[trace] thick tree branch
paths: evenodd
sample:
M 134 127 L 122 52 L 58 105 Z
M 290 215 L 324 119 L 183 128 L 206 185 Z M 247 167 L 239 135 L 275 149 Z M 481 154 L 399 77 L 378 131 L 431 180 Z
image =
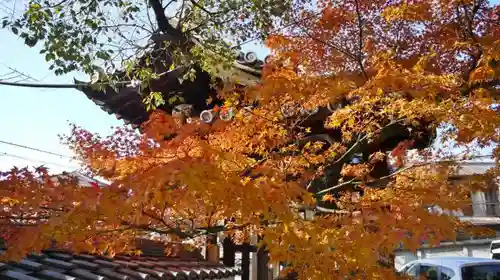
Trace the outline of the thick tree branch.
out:
M 328 192 L 337 190 L 348 185 L 357 185 L 364 184 L 365 186 L 373 188 L 387 186 L 387 184 L 391 182 L 397 175 L 415 168 L 433 164 L 452 164 L 458 162 L 455 160 L 443 160 L 441 161 L 431 161 L 419 163 L 412 164 L 401 168 L 394 172 L 388 175 L 384 176 L 372 181 L 368 182 L 360 180 L 356 180 L 356 177 L 350 180 L 342 183 L 320 191 L 315 194 L 323 194 Z
M 348 150 L 342 154 L 339 158 L 332 162 L 328 164 L 325 170 L 329 171 L 333 178 L 332 182 L 328 182 L 335 185 L 334 187 L 325 189 L 319 189 L 319 191 L 317 187 L 313 187 L 317 178 L 313 179 L 306 188 L 310 191 L 319 194 L 323 194 L 331 190 L 353 184 L 353 179 L 349 181 L 338 184 L 337 183 L 340 178 L 340 173 L 345 162 L 351 158 L 354 154 L 365 151 L 367 147 L 367 140 L 375 134 L 383 133 L 386 130 L 390 128 L 394 125 L 402 122 L 405 119 L 398 119 L 378 129 L 371 133 L 367 133 L 359 137 L 355 142 L 351 144 Z M 387 136 L 381 137 L 380 141 L 384 141 Z
M 174 43 L 178 44 L 182 44 L 187 42 L 187 38 L 183 32 L 179 29 L 177 29 L 171 25 L 166 16 L 164 9 L 160 0 L 149 0 L 149 4 L 150 4 L 153 10 L 160 31 L 169 36 L 169 40 Z

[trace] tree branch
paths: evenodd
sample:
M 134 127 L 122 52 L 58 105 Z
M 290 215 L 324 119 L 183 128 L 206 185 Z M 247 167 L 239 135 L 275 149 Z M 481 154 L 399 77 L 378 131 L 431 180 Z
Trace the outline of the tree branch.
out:
M 457 162 L 456 160 L 443 160 L 441 161 L 434 161 L 418 163 L 412 164 L 405 167 L 401 168 L 394 172 L 386 176 L 381 177 L 373 181 L 369 182 L 358 180 L 352 179 L 348 181 L 320 191 L 315 194 L 323 194 L 330 191 L 336 190 L 348 185 L 357 185 L 364 184 L 368 187 L 376 187 L 385 186 L 396 176 L 411 169 L 428 165 L 435 164 L 449 164 Z
M 193 4 L 192 5 L 198 8 L 204 12 L 210 15 L 214 15 L 218 13 L 211 12 L 209 11 L 197 2 L 193 0 L 191 0 L 189 1 Z
M 354 0 L 357 18 L 358 32 L 359 32 L 358 41 L 358 48 L 359 48 L 357 56 L 356 54 L 356 59 L 366 81 L 367 79 L 368 81 L 368 76 L 365 70 L 362 59 L 363 39 L 363 30 L 362 19 L 360 11 L 359 4 L 358 0 Z
M 160 0 L 149 0 L 149 3 L 151 6 L 155 15 L 156 20 L 158 24 L 159 30 L 170 37 L 169 40 L 174 43 L 178 44 L 182 44 L 187 42 L 187 38 L 183 32 L 179 29 L 177 29 L 171 25 L 166 16 L 164 9 Z
M 304 34 L 305 34 L 311 39 L 327 46 L 345 55 L 355 61 L 356 61 L 356 56 L 341 48 L 333 44 L 318 38 L 309 33 L 303 26 L 299 25 L 299 26 Z

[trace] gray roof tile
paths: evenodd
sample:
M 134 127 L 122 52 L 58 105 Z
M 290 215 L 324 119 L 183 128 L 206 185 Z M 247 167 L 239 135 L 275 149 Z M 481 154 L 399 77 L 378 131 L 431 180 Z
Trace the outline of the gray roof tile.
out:
M 114 280 L 129 280 L 133 278 L 127 275 L 121 274 L 117 272 L 112 269 L 108 268 L 101 268 L 95 273 L 101 275 L 102 275 Z
M 79 269 L 74 269 L 69 272 L 72 275 L 79 278 L 87 280 L 105 280 L 109 279 L 107 277 L 95 274 L 85 269 L 83 269 L 77 268 Z
M 65 269 L 72 269 L 76 267 L 76 265 L 72 263 L 67 262 L 51 258 L 44 258 L 39 261 L 45 264 L 54 266 L 58 268 Z
M 27 258 L 15 263 L 0 263 L 0 279 L 27 280 L 136 280 L 159 279 L 184 279 L 189 276 L 198 279 L 222 279 L 236 274 L 237 270 L 226 267 L 221 264 L 194 259 L 184 259 L 154 256 L 118 256 L 114 258 L 84 254 L 73 254 L 65 252 L 46 251 L 42 254 L 29 254 Z
M 120 260 L 117 260 L 113 262 L 122 265 L 120 266 L 131 268 L 135 268 L 139 267 L 139 265 L 135 263 L 127 261 Z
M 67 275 L 51 270 L 43 270 L 39 272 L 38 271 L 37 275 L 44 279 L 53 280 L 76 280 L 77 278 Z
M 11 280 L 38 280 L 38 279 L 28 275 L 21 272 L 11 270 L 7 270 L 0 273 L 0 279 Z
M 137 271 L 148 274 L 148 275 L 155 276 L 153 277 L 163 279 L 167 274 L 167 273 L 160 271 L 158 271 L 153 268 L 153 269 L 146 268 L 140 267 L 142 268 L 138 268 Z
M 59 253 L 55 252 L 51 252 L 53 253 L 49 253 L 49 255 L 50 257 L 64 261 L 68 261 L 73 259 L 73 256 L 68 254 Z
M 82 260 L 81 260 L 73 259 L 75 260 L 71 260 L 70 262 L 79 266 L 83 268 L 91 270 L 95 270 L 100 268 L 99 264 L 94 263 Z
M 14 266 L 33 271 L 39 271 L 43 269 L 45 269 L 44 268 L 43 264 L 26 259 L 24 259 L 14 264 Z
M 98 264 L 102 267 L 109 268 L 119 268 L 121 265 L 117 263 L 109 261 L 97 259 L 93 261 L 94 263 Z
M 127 268 L 121 268 L 116 271 L 122 274 L 128 275 L 134 278 L 146 280 L 150 279 L 151 277 L 149 274 L 142 272 L 134 270 Z

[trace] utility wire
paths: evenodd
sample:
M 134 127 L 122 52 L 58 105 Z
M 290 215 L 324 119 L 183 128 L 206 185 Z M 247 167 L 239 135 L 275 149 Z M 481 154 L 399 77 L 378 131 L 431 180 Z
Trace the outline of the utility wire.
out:
M 33 77 L 28 74 L 25 73 L 15 68 L 5 64 L 6 63 L 0 63 L 1 64 L 5 67 L 11 71 L 11 73 L 15 73 L 19 75 L 20 76 L 24 77 L 25 80 L 29 80 L 37 82 L 41 82 L 40 81 Z
M 51 155 L 58 156 L 63 158 L 67 158 L 73 160 L 76 158 L 65 155 L 53 152 L 40 149 L 24 145 L 6 141 L 0 140 L 0 143 L 13 146 L 22 148 L 26 149 L 43 153 Z
M 44 161 L 30 158 L 17 155 L 9 153 L 4 152 L 0 152 L 0 156 L 6 156 L 10 157 L 24 160 L 32 162 L 38 162 L 47 165 L 54 165 L 62 167 L 77 169 L 81 167 L 75 165 L 71 165 L 61 164 L 57 163 Z
M 10 79 L 9 76 L 13 74 L 15 74 L 15 72 L 11 71 L 3 74 L 0 74 L 0 80 Z

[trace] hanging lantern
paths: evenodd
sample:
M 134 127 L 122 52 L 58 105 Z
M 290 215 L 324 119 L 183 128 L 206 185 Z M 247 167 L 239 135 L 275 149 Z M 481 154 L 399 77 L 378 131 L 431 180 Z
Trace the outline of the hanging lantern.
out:
M 214 111 L 212 110 L 205 110 L 200 113 L 200 120 L 205 123 L 210 123 L 214 122 L 216 115 Z
M 234 117 L 232 108 L 227 108 L 229 109 L 222 109 L 219 113 L 219 118 L 223 121 L 231 121 L 233 118 Z

